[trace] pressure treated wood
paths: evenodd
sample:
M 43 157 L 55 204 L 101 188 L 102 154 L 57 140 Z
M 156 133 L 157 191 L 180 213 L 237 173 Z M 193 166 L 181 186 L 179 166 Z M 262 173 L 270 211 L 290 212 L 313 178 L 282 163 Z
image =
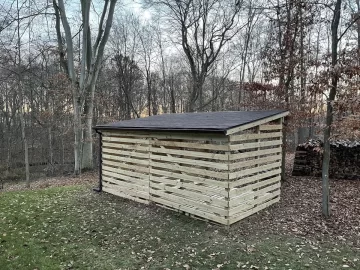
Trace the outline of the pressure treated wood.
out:
M 252 123 L 243 128 L 236 128 L 225 134 L 198 133 L 194 134 L 188 133 L 132 131 L 102 131 L 102 170 L 103 190 L 114 195 L 147 204 L 151 202 L 176 211 L 184 212 L 199 218 L 208 220 L 225 225 L 230 225 L 279 201 L 280 197 L 280 185 L 282 138 L 282 126 L 273 120 L 278 120 L 279 116 L 274 116 L 270 119 L 258 121 L 256 125 Z

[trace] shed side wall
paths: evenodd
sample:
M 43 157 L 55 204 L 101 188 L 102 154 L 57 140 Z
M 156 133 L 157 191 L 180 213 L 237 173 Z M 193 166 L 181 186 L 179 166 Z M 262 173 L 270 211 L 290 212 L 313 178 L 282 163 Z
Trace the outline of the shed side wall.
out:
M 229 223 L 232 224 L 279 201 L 280 197 L 281 164 L 282 140 L 282 130 L 281 119 L 277 119 L 270 123 L 265 123 L 247 130 L 230 135 L 230 141 L 229 188 Z

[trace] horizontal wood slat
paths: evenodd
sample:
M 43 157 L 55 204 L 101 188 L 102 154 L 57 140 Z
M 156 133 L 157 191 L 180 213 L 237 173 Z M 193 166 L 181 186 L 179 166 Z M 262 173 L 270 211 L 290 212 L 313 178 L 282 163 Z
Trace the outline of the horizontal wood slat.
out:
M 198 175 L 227 180 L 228 178 L 228 174 L 227 172 L 223 172 L 213 171 L 208 169 L 204 169 L 196 168 L 188 166 L 175 164 L 170 163 L 166 163 L 156 162 L 155 160 L 151 160 L 151 167 L 156 167 L 170 170 L 171 171 L 178 171 L 185 172 L 185 173 Z
M 272 184 L 279 182 L 279 184 L 281 179 L 279 174 L 276 176 L 266 180 L 262 180 L 258 182 L 243 186 L 243 187 L 231 189 L 230 188 L 229 195 L 231 199 L 236 199 L 236 196 L 252 191 L 257 188 L 260 188 L 267 185 Z
M 256 206 L 252 208 L 248 209 L 244 211 L 240 211 L 240 213 L 236 215 L 237 214 L 233 214 L 229 219 L 229 225 L 241 220 L 249 216 L 266 208 L 275 203 L 280 201 L 280 197 L 277 197 L 281 194 L 280 193 L 279 191 L 271 195 L 273 196 L 269 198 L 265 198 L 266 200 L 266 202 L 260 203 Z
M 182 189 L 180 184 L 180 187 L 171 186 L 163 184 L 156 184 L 152 182 L 151 184 L 150 182 L 150 187 L 153 189 L 157 189 L 179 194 L 187 197 L 190 198 L 200 199 L 201 200 L 211 204 L 212 202 L 215 206 L 219 206 L 228 207 L 228 201 L 224 199 L 219 199 L 218 197 L 207 195 L 203 193 L 194 191 L 187 189 Z
M 180 155 L 188 157 L 194 157 L 210 159 L 217 160 L 226 160 L 229 158 L 224 154 L 220 154 L 203 152 L 190 150 L 181 150 L 162 148 L 158 148 L 152 147 L 151 150 L 152 153 L 161 153 L 175 155 Z
M 148 146 L 136 145 L 123 144 L 111 143 L 103 142 L 102 145 L 103 148 L 110 148 L 121 149 L 132 150 L 148 152 L 149 148 Z
M 176 210 L 183 211 L 206 219 L 211 220 L 224 225 L 228 225 L 228 218 L 219 216 L 202 211 L 197 209 L 197 208 L 170 201 L 157 197 L 151 197 L 151 201 L 174 208 Z
M 133 163 L 142 165 L 149 166 L 149 160 L 147 159 L 139 159 L 132 157 L 123 157 L 115 155 L 111 155 L 109 154 L 103 153 L 102 158 L 105 159 L 113 160 L 118 161 L 129 163 Z
M 274 161 L 278 161 L 282 159 L 281 155 L 274 155 L 272 156 L 268 156 L 263 158 L 253 159 L 245 161 L 233 163 L 229 165 L 229 170 L 235 170 L 240 169 L 251 166 L 259 165 L 270 162 Z
M 146 194 L 150 193 L 149 192 L 149 186 L 147 186 L 139 185 L 134 182 L 131 183 L 131 182 L 122 181 L 115 179 L 111 177 L 108 177 L 104 175 L 103 180 L 103 181 L 111 183 L 117 185 L 121 190 L 125 189 L 132 190 L 136 193 L 137 192 L 143 192 Z M 121 180 L 123 180 L 122 178 Z
M 120 137 L 103 137 L 103 141 L 106 142 L 126 143 L 136 144 L 147 145 L 149 144 L 149 140 L 147 139 L 134 138 Z
M 104 186 L 103 187 L 103 191 L 120 197 L 128 199 L 141 203 L 145 204 L 149 204 L 149 201 L 147 199 L 143 199 L 131 196 L 131 195 L 125 193 L 113 188 L 114 187 L 109 187 L 106 185 Z
M 114 167 L 125 169 L 132 170 L 145 173 L 149 173 L 149 169 L 148 167 L 144 167 L 135 165 L 126 164 L 122 162 L 114 161 L 103 159 L 102 162 L 103 165 L 108 166 L 116 166 Z
M 262 139 L 274 138 L 278 138 L 282 136 L 282 132 L 275 132 L 271 133 L 260 133 L 252 134 L 250 133 L 238 135 L 233 135 L 229 136 L 230 140 L 230 142 L 239 141 L 249 140 Z
M 274 176 L 274 175 L 278 175 L 281 173 L 281 169 L 276 169 L 268 172 L 258 174 L 244 178 L 239 179 L 235 181 L 229 183 L 229 187 L 230 189 L 241 185 L 245 185 L 252 182 L 256 181 L 260 181 L 263 179 Z
M 249 143 L 235 144 L 231 144 L 230 146 L 230 150 L 234 151 L 250 149 L 257 148 L 273 146 L 281 146 L 282 142 L 281 140 L 272 140 L 274 141 L 256 142 Z
M 281 166 L 281 162 L 274 162 L 274 163 L 263 165 L 253 168 L 249 169 L 245 169 L 241 171 L 231 172 L 229 174 L 229 179 L 234 179 L 248 175 L 257 173 L 261 173 L 265 171 L 266 170 L 271 170 L 277 168 Z
M 142 153 L 134 151 L 128 151 L 115 149 L 111 149 L 103 147 L 103 153 L 119 155 L 123 156 L 136 157 L 144 159 L 148 159 L 149 158 L 149 154 L 147 153 Z
M 227 170 L 228 166 L 227 164 L 223 163 L 212 162 L 210 161 L 196 160 L 184 158 L 175 157 L 167 156 L 162 156 L 154 154 L 151 154 L 150 157 L 151 160 L 165 161 L 171 163 L 169 164 L 175 163 L 184 164 L 202 167 L 206 167 L 218 169 L 223 170 Z
M 172 202 L 179 203 L 196 208 L 197 209 L 212 214 L 216 214 L 224 216 L 228 216 L 228 210 L 205 203 L 207 202 L 200 201 L 195 198 L 190 199 L 183 196 L 179 196 L 178 194 L 165 193 L 167 192 L 164 191 L 152 189 L 150 190 L 151 198 L 155 196 L 172 201 Z
M 148 187 L 149 185 L 148 180 L 133 177 L 117 173 L 111 172 L 104 170 L 103 171 L 103 176 L 108 178 L 117 179 L 124 181 L 130 182 L 130 183 L 134 184 Z
M 259 157 L 265 155 L 272 154 L 276 154 L 281 153 L 282 149 L 283 148 L 279 147 L 277 148 L 267 149 L 254 151 L 241 153 L 235 154 L 231 154 L 229 159 L 232 160 L 236 160 L 246 158 L 255 157 Z
M 226 151 L 229 149 L 227 144 L 222 145 L 214 144 L 195 143 L 191 142 L 168 141 L 160 141 L 156 140 L 151 144 L 154 146 L 166 146 L 183 148 L 198 149 L 210 150 L 217 151 Z
M 255 191 L 249 192 L 251 193 L 253 197 L 252 196 L 251 204 L 255 204 L 256 203 L 256 199 L 255 201 L 254 198 L 263 196 L 264 195 L 271 192 L 271 194 L 274 190 L 278 190 L 280 187 L 280 182 L 276 182 L 271 185 L 261 189 Z M 240 205 L 249 200 L 250 199 L 245 197 L 247 196 L 237 196 L 239 197 L 231 198 L 231 199 L 229 203 L 229 207 L 232 209 Z
M 228 197 L 228 191 L 224 188 L 215 187 L 207 185 L 197 184 L 193 182 L 187 182 L 176 180 L 171 180 L 165 177 L 159 177 L 151 176 L 151 180 L 150 186 L 154 182 L 167 184 L 185 188 L 189 190 L 195 190 L 200 192 L 205 195 L 211 196 L 215 196 L 216 195 L 221 196 Z
M 282 130 L 282 125 L 260 125 L 259 128 L 260 131 L 275 130 Z
M 103 184 L 103 187 L 105 187 L 113 189 L 117 191 L 128 195 L 134 198 L 138 198 L 148 200 L 149 198 L 149 193 L 147 192 L 142 192 L 138 190 L 133 189 L 122 186 L 119 186 L 115 184 L 111 184 L 110 182 L 106 182 L 106 180 Z
M 213 187 L 228 187 L 228 183 L 224 181 L 219 181 L 206 178 L 197 176 L 189 175 L 184 172 L 183 173 L 179 173 L 170 171 L 160 170 L 154 169 L 153 166 L 150 170 L 151 174 L 153 174 L 165 176 L 179 179 L 184 180 L 188 180 L 193 181 L 199 183 L 203 183 L 207 185 L 209 185 Z

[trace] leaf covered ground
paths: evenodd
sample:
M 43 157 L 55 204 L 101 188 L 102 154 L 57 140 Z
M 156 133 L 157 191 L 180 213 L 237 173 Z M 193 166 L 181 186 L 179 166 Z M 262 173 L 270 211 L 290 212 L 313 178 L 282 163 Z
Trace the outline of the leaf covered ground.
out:
M 321 215 L 321 180 L 316 178 L 289 177 L 287 182 L 282 184 L 282 199 L 279 203 L 232 226 L 230 230 L 185 216 L 156 206 L 147 206 L 123 199 L 104 193 L 96 193 L 91 190 L 91 185 L 96 185 L 96 174 L 87 174 L 80 179 L 64 178 L 51 179 L 33 183 L 33 190 L 22 190 L 20 185 L 6 187 L 6 192 L 0 192 L 0 269 L 248 269 L 360 269 L 360 229 L 359 218 L 360 214 L 358 193 L 360 182 L 354 181 L 331 181 L 332 217 L 326 221 Z

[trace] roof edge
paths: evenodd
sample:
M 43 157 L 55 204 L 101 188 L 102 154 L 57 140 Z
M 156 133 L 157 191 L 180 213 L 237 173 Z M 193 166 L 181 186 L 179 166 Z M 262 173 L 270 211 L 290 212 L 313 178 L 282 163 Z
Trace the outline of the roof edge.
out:
M 262 118 L 250 123 L 243 125 L 239 125 L 229 128 L 231 129 L 226 130 L 226 135 L 230 135 L 234 133 L 248 129 L 262 124 L 273 120 L 285 117 L 290 114 L 289 110 L 284 110 L 283 112 L 279 113 L 266 117 Z

